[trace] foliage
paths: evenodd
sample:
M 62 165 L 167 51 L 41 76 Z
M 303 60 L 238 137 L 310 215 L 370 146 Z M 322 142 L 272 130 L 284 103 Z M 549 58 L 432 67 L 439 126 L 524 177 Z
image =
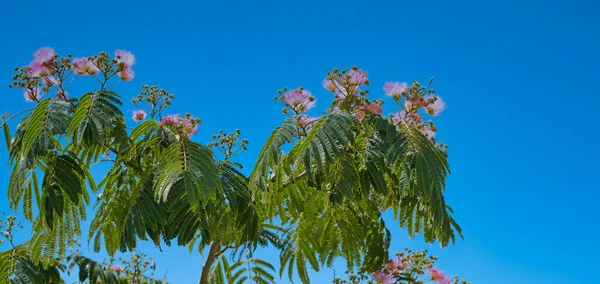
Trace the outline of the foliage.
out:
M 407 227 L 410 237 L 421 232 L 427 242 L 438 241 L 444 247 L 462 233 L 444 199 L 445 180 L 448 170 L 446 145 L 435 141 L 436 128 L 433 122 L 423 120 L 426 115 L 438 116 L 446 105 L 428 84 L 424 86 L 415 81 L 411 86 L 396 82 L 385 84 L 384 89 L 399 110 L 389 117 L 382 116 L 383 100 L 369 100 L 367 73 L 357 68 L 331 71 L 323 83 L 335 98 L 322 117 L 309 117 L 307 113 L 316 103 L 316 98 L 305 89 L 281 90 L 276 98 L 285 105 L 283 113 L 289 115 L 266 141 L 250 174 L 242 174 L 242 165 L 233 161 L 234 156 L 247 149 L 248 141 L 240 138 L 240 130 L 230 134 L 220 131 L 207 146 L 191 140 L 201 121 L 190 114 L 164 114 L 175 97 L 161 88 L 144 85 L 131 102 L 141 108 L 133 112 L 134 128 L 127 126 L 121 96 L 112 89 L 116 83 L 133 80 L 135 56 L 119 49 L 112 58 L 106 52 L 85 58 L 59 57 L 50 47 L 36 51 L 29 66 L 18 68 L 12 86 L 23 89 L 26 100 L 35 103 L 35 107 L 4 118 L 3 125 L 13 168 L 7 193 L 12 208 L 34 224 L 27 257 L 35 264 L 47 269 L 56 266 L 56 259 L 63 259 L 81 236 L 80 221 L 85 220 L 91 194 L 96 196 L 88 240 L 96 252 L 104 248 L 112 258 L 117 252 L 136 251 L 138 241 L 150 240 L 158 246 L 175 244 L 208 253 L 201 275 L 200 283 L 247 280 L 270 283 L 275 281 L 272 265 L 252 256 L 259 246 L 273 245 L 280 250 L 280 277 L 286 272 L 291 280 L 295 270 L 302 282 L 309 283 L 308 270 L 332 265 L 335 258 L 345 258 L 349 270 L 376 271 L 387 261 L 390 233 L 382 217 L 383 212 L 392 210 L 400 226 Z M 70 259 L 82 268 L 84 279 L 114 279 L 105 266 L 86 258 L 76 257 Z M 100 87 L 77 97 L 68 95 L 67 89 L 74 78 L 87 76 L 95 79 Z M 92 176 L 92 168 L 99 163 L 109 164 L 98 183 Z M 24 114 L 13 136 L 7 124 L 10 120 Z

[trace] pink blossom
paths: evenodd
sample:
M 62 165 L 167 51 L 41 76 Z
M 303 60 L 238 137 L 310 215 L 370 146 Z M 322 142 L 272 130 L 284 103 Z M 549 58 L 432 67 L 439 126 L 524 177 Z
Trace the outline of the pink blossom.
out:
M 198 128 L 197 124 L 193 122 L 190 118 L 185 118 L 187 119 L 182 120 L 180 124 L 181 130 L 181 132 L 189 138 L 194 134 L 198 133 L 197 132 L 197 128 Z
M 395 113 L 392 118 L 392 122 L 395 124 L 397 124 L 404 120 L 406 117 L 406 112 L 404 111 L 400 111 L 396 113 Z
M 310 117 L 307 115 L 301 115 L 299 119 L 299 124 L 303 127 L 305 127 L 309 125 L 314 123 L 320 119 L 318 118 Z
M 392 275 L 395 275 L 401 273 L 407 265 L 406 261 L 403 261 L 400 257 L 393 259 L 388 263 L 386 264 L 385 268 L 388 273 Z
M 51 71 L 45 66 L 41 63 L 35 60 L 34 60 L 32 61 L 31 61 L 27 69 L 29 74 L 34 77 L 42 77 L 48 75 Z
M 161 126 L 166 126 L 175 125 L 179 124 L 181 120 L 182 120 L 181 115 L 177 114 L 178 115 L 166 115 L 160 119 L 160 122 L 159 122 Z
M 38 101 L 40 100 L 42 96 L 41 96 L 39 88 L 36 87 L 32 89 L 26 89 L 23 94 L 26 101 Z
M 315 104 L 315 99 L 310 92 L 300 88 L 298 89 L 286 92 L 283 96 L 283 100 L 285 104 L 292 108 L 297 113 L 311 109 Z
M 133 111 L 133 115 L 132 117 L 134 121 L 141 121 L 146 119 L 147 113 L 145 111 L 141 110 L 135 110 L 137 111 Z
M 360 110 L 355 111 L 355 114 L 356 118 L 362 121 L 363 117 L 364 118 L 366 114 L 363 110 L 358 109 Z
M 425 135 L 426 135 L 428 139 L 433 140 L 435 138 L 436 134 L 437 133 L 430 128 L 426 126 L 420 131 Z
M 121 266 L 117 265 L 113 265 L 111 268 L 114 272 L 119 273 L 123 271 L 123 268 Z
M 47 76 L 42 78 L 43 82 L 45 85 L 50 87 L 58 85 L 58 82 L 56 78 L 52 76 Z
M 64 100 L 68 99 L 69 94 L 67 93 L 69 92 L 64 92 L 60 90 L 57 92 L 55 97 L 58 99 L 64 99 Z
M 350 84 L 357 85 L 361 85 L 366 83 L 367 81 L 367 73 L 366 71 L 358 70 L 354 70 L 354 69 L 347 73 L 348 77 L 348 81 Z
M 73 69 L 76 74 L 81 75 L 93 75 L 97 74 L 100 70 L 99 69 L 93 61 L 94 60 L 89 60 L 86 58 L 75 58 L 73 61 Z
M 384 271 L 382 270 L 377 270 L 373 275 L 373 281 L 374 279 L 376 283 L 381 284 L 391 284 L 392 282 L 391 276 Z
M 422 98 L 418 97 L 412 97 L 414 98 L 407 99 L 405 103 L 405 110 L 407 111 L 411 111 L 416 110 L 420 108 L 428 105 L 428 101 Z
M 383 89 L 387 95 L 392 97 L 396 100 L 400 100 L 402 93 L 406 91 L 407 87 L 407 83 L 392 82 L 388 82 L 384 85 Z
M 42 64 L 47 63 L 54 59 L 55 54 L 55 50 L 53 48 L 49 47 L 42 47 L 33 53 L 35 60 L 36 61 Z
M 123 65 L 123 68 L 131 68 L 132 66 L 135 62 L 135 57 L 131 52 L 124 50 L 116 50 L 114 54 L 115 57 L 118 64 Z
M 443 272 L 443 271 L 440 270 L 436 268 L 429 268 L 428 271 L 430 278 L 435 281 L 436 280 L 444 279 L 446 278 Z
M 324 79 L 326 80 L 323 80 L 322 84 L 324 88 L 332 92 L 334 92 L 336 89 L 336 85 L 333 81 L 329 79 Z
M 361 110 L 371 114 L 381 115 L 382 111 L 382 107 L 378 104 L 374 103 L 370 103 L 360 107 Z
M 132 80 L 135 76 L 135 72 L 128 67 L 124 67 L 118 74 L 119 78 L 120 78 L 124 81 L 128 82 Z
M 426 107 L 426 111 L 430 114 L 436 116 L 440 115 L 446 108 L 446 105 L 444 101 L 438 96 L 428 96 L 424 98 L 428 103 Z

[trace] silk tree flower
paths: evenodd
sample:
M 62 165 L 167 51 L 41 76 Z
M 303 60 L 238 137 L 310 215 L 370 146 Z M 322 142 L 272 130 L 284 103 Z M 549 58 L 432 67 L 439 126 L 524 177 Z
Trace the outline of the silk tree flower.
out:
M 307 115 L 304 114 L 300 116 L 299 121 L 300 126 L 305 127 L 306 127 L 314 123 L 320 119 L 321 118 L 310 117 Z
M 115 57 L 118 64 L 123 68 L 131 68 L 135 63 L 135 57 L 131 52 L 124 50 L 116 50 L 114 54 Z
M 132 81 L 135 76 L 135 72 L 128 67 L 124 67 L 118 74 L 119 78 L 127 82 Z
M 404 269 L 408 266 L 408 264 L 405 260 L 404 262 L 400 257 L 396 257 L 398 258 L 393 259 L 388 263 L 385 265 L 385 269 L 388 273 L 392 275 L 396 275 L 402 273 Z
M 390 96 L 396 100 L 400 100 L 401 98 L 402 93 L 404 93 L 407 89 L 407 85 L 406 83 L 392 82 L 387 82 L 383 87 L 384 90 L 387 95 Z
M 36 87 L 32 89 L 26 89 L 23 94 L 26 101 L 38 101 L 40 100 L 42 96 L 41 96 L 39 88 Z
M 378 284 L 391 284 L 392 282 L 391 276 L 384 271 L 382 270 L 377 270 L 373 275 L 373 280 Z
M 446 109 L 446 105 L 444 101 L 438 96 L 429 96 L 425 97 L 425 99 L 428 103 L 426 107 L 426 112 L 434 116 L 438 116 L 439 115 Z
M 94 60 L 89 60 L 86 58 L 75 58 L 73 61 L 72 68 L 74 72 L 78 75 L 93 75 L 97 74 L 100 70 L 99 69 L 93 61 Z
M 48 68 L 41 63 L 35 60 L 34 60 L 29 63 L 27 70 L 29 74 L 34 77 L 40 77 L 47 76 L 50 72 L 49 68 Z
M 121 266 L 117 265 L 113 265 L 111 268 L 111 270 L 112 270 L 117 273 L 119 273 L 123 271 L 123 268 Z
M 315 104 L 315 99 L 310 92 L 301 88 L 286 92 L 283 96 L 283 102 L 295 111 L 295 112 L 299 113 L 311 109 Z
M 52 76 L 45 76 L 47 77 L 43 77 L 42 81 L 46 86 L 50 87 L 58 85 L 58 82 L 56 78 Z
M 405 120 L 406 116 L 406 112 L 404 111 L 398 111 L 400 112 L 396 112 L 392 117 L 392 121 L 395 125 L 400 123 L 401 121 Z
M 42 47 L 33 53 L 35 60 L 36 61 L 43 65 L 50 62 L 54 59 L 55 55 L 55 51 L 53 48 L 49 47 Z
M 428 271 L 430 278 L 435 281 L 442 280 L 446 278 L 446 277 L 444 274 L 444 272 L 436 268 L 429 268 Z
M 372 114 L 381 115 L 382 111 L 382 107 L 379 105 L 375 103 L 370 103 L 360 107 L 359 109 L 355 111 L 355 116 L 360 120 L 361 120 L 368 114 Z
M 356 69 L 354 69 L 347 73 L 349 83 L 355 85 L 360 85 L 364 84 L 368 81 L 367 78 L 367 72 L 365 71 L 360 70 Z
M 182 134 L 186 135 L 189 139 L 194 133 L 195 135 L 197 132 L 198 124 L 193 122 L 190 118 L 185 118 L 187 119 L 182 120 L 180 124 Z
M 381 115 L 382 111 L 382 107 L 378 104 L 374 103 L 371 103 L 364 105 L 360 108 L 364 111 L 371 114 Z
M 137 111 L 133 111 L 133 117 L 132 115 L 133 120 L 137 122 L 137 121 L 141 121 L 146 119 L 147 113 L 145 111 L 141 110 L 135 110 Z
M 177 114 L 175 115 L 166 115 L 160 119 L 160 120 L 159 124 L 162 126 L 170 126 L 180 124 L 178 123 L 182 120 L 181 115 Z
M 428 139 L 433 140 L 435 138 L 436 134 L 437 133 L 430 128 L 431 127 L 426 126 L 420 130 L 425 135 L 426 135 Z
M 333 81 L 329 79 L 324 79 L 326 80 L 323 80 L 322 84 L 324 88 L 332 92 L 335 92 L 336 88 L 336 86 Z
M 58 99 L 64 99 L 64 100 L 68 99 L 68 94 L 69 96 L 68 92 L 65 92 L 61 90 L 60 90 L 57 92 L 55 97 Z

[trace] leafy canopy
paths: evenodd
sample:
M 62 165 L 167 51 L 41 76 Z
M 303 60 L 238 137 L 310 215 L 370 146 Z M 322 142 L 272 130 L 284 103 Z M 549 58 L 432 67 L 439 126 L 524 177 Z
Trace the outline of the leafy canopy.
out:
M 32 238 L 27 245 L 29 264 L 51 270 L 81 236 L 81 221 L 87 219 L 86 210 L 94 200 L 92 220 L 88 235 L 95 251 L 105 248 L 112 257 L 118 251 L 135 251 L 139 240 L 150 240 L 159 246 L 176 244 L 203 252 L 208 247 L 207 262 L 202 270 L 201 283 L 243 282 L 250 279 L 262 283 L 274 283 L 275 266 L 252 256 L 257 247 L 271 245 L 280 250 L 280 278 L 285 272 L 291 280 L 296 272 L 302 282 L 309 283 L 308 270 L 331 266 L 336 258 L 344 258 L 349 269 L 374 272 L 387 262 L 391 234 L 381 214 L 392 209 L 400 227 L 407 227 L 410 237 L 422 232 L 426 241 L 449 245 L 461 232 L 444 197 L 446 176 L 449 172 L 446 145 L 435 141 L 436 127 L 426 116 L 438 116 L 445 108 L 445 103 L 428 84 L 389 82 L 383 88 L 398 111 L 388 117 L 382 115 L 384 100 L 369 99 L 367 72 L 355 68 L 331 71 L 322 84 L 335 98 L 321 117 L 309 117 L 317 99 L 305 89 L 281 90 L 276 98 L 284 104 L 283 113 L 288 117 L 272 133 L 262 147 L 251 173 L 246 176 L 232 157 L 247 148 L 248 140 L 239 140 L 240 132 L 216 134 L 207 146 L 191 140 L 201 122 L 190 114 L 164 114 L 175 96 L 155 86 L 145 86 L 131 101 L 140 109 L 133 112 L 134 128 L 128 127 L 122 110 L 123 97 L 112 89 L 111 83 L 132 80 L 135 57 L 127 51 L 118 50 L 113 57 L 103 53 L 84 58 L 60 57 L 50 48 L 42 48 L 34 54 L 35 59 L 30 65 L 17 70 L 12 86 L 23 89 L 25 98 L 36 106 L 5 118 L 3 124 L 12 166 L 8 195 L 11 207 L 32 222 Z M 99 83 L 99 88 L 79 96 L 70 96 L 66 90 L 74 77 L 91 77 Z M 101 162 L 109 165 L 99 181 L 93 179 L 94 166 Z M 99 268 L 88 272 L 88 278 L 113 279 Z M 24 115 L 13 136 L 7 122 L 18 115 Z M 73 262 L 88 267 L 98 267 L 92 260 L 78 258 Z

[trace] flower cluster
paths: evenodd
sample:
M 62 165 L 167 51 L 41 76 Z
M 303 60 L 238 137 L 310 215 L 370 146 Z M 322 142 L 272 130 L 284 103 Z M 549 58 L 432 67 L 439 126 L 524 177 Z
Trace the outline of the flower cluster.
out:
M 369 85 L 369 81 L 367 77 L 367 72 L 359 69 L 355 66 L 350 69 L 341 70 L 335 69 L 331 72 L 329 72 L 327 78 L 323 80 L 322 84 L 324 88 L 334 93 L 335 100 L 341 101 L 348 100 L 352 101 L 353 98 L 358 95 L 363 95 L 368 92 L 361 92 L 361 88 L 364 86 Z
M 388 82 L 384 84 L 383 89 L 386 95 L 392 98 L 395 102 L 398 109 L 396 113 L 390 115 L 390 121 L 400 128 L 408 127 L 417 129 L 433 141 L 437 130 L 432 121 L 425 121 L 423 115 L 439 116 L 446 108 L 446 103 L 438 96 L 434 95 L 434 90 L 429 88 L 431 80 L 427 86 L 421 86 L 416 80 L 410 87 L 407 83 L 399 82 Z M 368 115 L 381 115 L 383 102 L 382 100 L 370 100 L 366 97 L 369 91 L 362 87 L 369 84 L 366 72 L 361 70 L 356 66 L 341 71 L 336 69 L 328 73 L 327 77 L 322 84 L 324 88 L 333 93 L 335 101 L 333 107 L 328 111 L 332 112 L 346 112 L 352 114 L 361 121 Z
M 186 113 L 183 117 L 179 114 L 173 115 L 167 115 L 161 118 L 159 122 L 161 126 L 167 127 L 175 131 L 179 135 L 183 135 L 189 139 L 192 135 L 197 133 L 197 129 L 199 124 L 201 123 L 200 119 L 192 117 L 190 113 Z
M 285 106 L 282 112 L 287 115 L 291 110 L 298 122 L 298 130 L 300 135 L 306 135 L 306 134 L 310 128 L 319 118 L 310 117 L 306 114 L 304 112 L 308 111 L 314 107 L 316 103 L 316 99 L 310 92 L 302 87 L 292 90 L 283 89 L 278 91 L 279 96 L 276 96 L 275 99 L 281 101 Z
M 9 87 L 18 87 L 23 89 L 23 95 L 26 101 L 38 102 L 48 93 L 54 90 L 56 99 L 68 99 L 68 93 L 66 90 L 73 79 L 69 77 L 82 76 L 93 76 L 101 85 L 101 89 L 105 89 L 108 82 L 112 77 L 116 76 L 125 81 L 131 81 L 135 75 L 131 67 L 135 62 L 135 57 L 132 53 L 122 50 L 117 50 L 112 60 L 107 53 L 102 52 L 95 56 L 73 58 L 70 54 L 65 57 L 59 57 L 54 48 L 48 47 L 42 47 L 33 53 L 33 59 L 27 66 L 14 69 L 18 72 L 13 78 L 13 82 Z
M 291 110 L 296 114 L 299 114 L 305 111 L 307 111 L 314 107 L 316 102 L 314 96 L 308 91 L 302 88 L 298 88 L 294 90 L 285 90 L 280 91 L 280 95 L 279 99 Z M 287 108 L 286 110 L 283 112 L 287 112 Z
M 147 113 L 145 111 L 141 110 L 135 110 L 137 111 L 133 111 L 133 114 L 132 119 L 137 122 L 138 121 L 142 121 L 146 119 Z
M 242 132 L 238 129 L 235 130 L 235 133 L 231 133 L 225 134 L 223 130 L 221 129 L 218 134 L 213 134 L 212 137 L 213 141 L 208 143 L 207 146 L 215 148 L 223 154 L 225 160 L 226 160 L 238 154 L 243 151 L 247 150 L 247 146 L 250 142 L 246 139 L 241 139 L 238 143 L 238 140 Z
M 349 275 L 349 281 L 339 279 L 335 279 L 333 283 L 361 283 L 366 282 L 370 283 L 383 284 L 410 283 L 424 283 L 430 281 L 439 284 L 466 284 L 470 283 L 457 277 L 452 278 L 447 276 L 440 270 L 434 267 L 437 258 L 433 256 L 428 256 L 426 250 L 420 251 L 413 251 L 406 249 L 405 252 L 399 253 L 392 259 L 372 274 L 366 273 L 366 271 L 360 271 L 359 275 Z
M 130 52 L 123 50 L 117 50 L 114 55 L 119 69 L 118 76 L 124 81 L 130 81 L 134 79 L 135 73 L 132 69 L 132 67 L 135 62 L 135 56 Z

